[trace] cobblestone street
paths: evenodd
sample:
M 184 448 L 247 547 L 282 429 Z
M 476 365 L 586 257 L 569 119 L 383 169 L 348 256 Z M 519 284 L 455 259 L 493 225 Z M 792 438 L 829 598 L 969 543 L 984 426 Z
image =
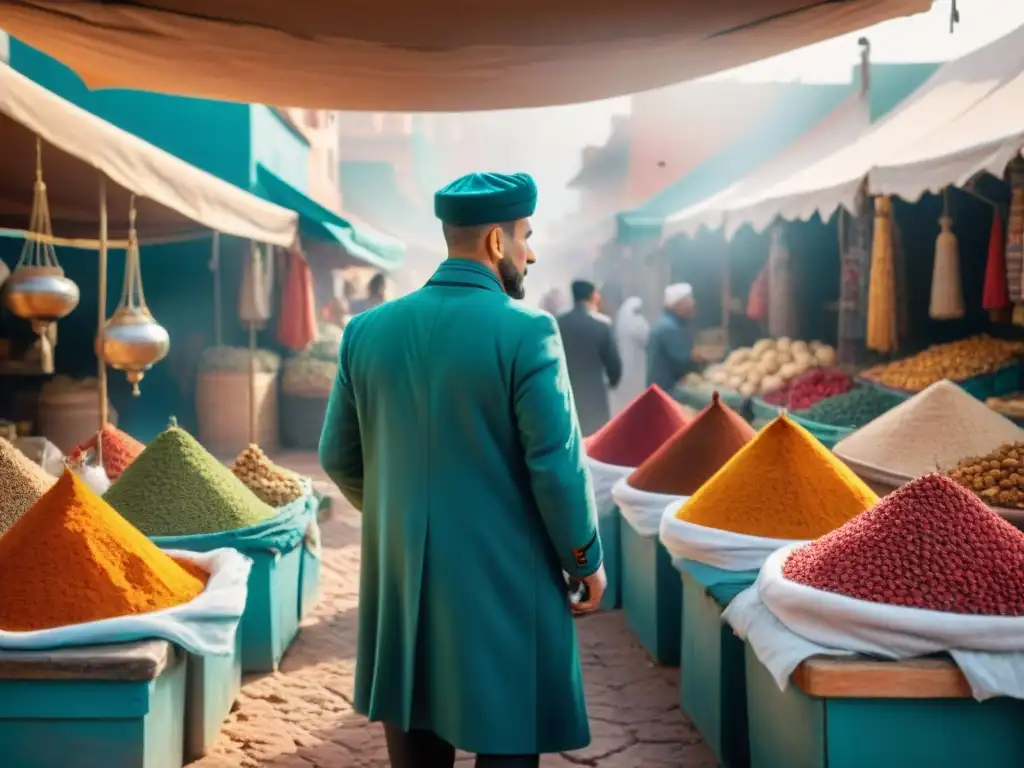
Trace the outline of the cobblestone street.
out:
M 356 616 L 359 558 L 359 518 L 325 481 L 317 483 L 319 489 L 334 494 L 334 515 L 322 529 L 325 563 L 322 599 L 314 616 L 307 620 L 277 674 L 247 677 L 241 696 L 212 754 L 193 764 L 191 768 L 350 768 L 388 766 L 382 730 L 354 713 L 351 704 L 355 658 Z M 542 766 L 599 766 L 603 768 L 714 767 L 714 758 L 678 707 L 677 671 L 655 668 L 626 629 L 620 611 L 578 621 L 593 739 L 591 746 L 580 752 L 545 757 Z M 282 464 L 319 480 L 313 455 L 295 454 L 278 457 Z

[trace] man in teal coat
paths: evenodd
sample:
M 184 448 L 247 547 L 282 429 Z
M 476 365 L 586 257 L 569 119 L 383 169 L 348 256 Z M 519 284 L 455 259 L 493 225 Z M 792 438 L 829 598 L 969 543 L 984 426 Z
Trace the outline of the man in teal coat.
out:
M 575 630 L 563 572 L 583 582 L 590 593 L 575 608 L 582 613 L 596 609 L 606 584 L 594 503 L 557 325 L 549 314 L 520 304 L 527 265 L 536 261 L 527 241 L 538 192 L 529 175 L 473 174 L 457 180 L 435 194 L 435 212 L 442 222 L 450 256 L 421 290 L 354 317 L 346 328 L 320 446 L 320 463 L 345 496 L 363 515 L 355 709 L 384 724 L 392 766 L 451 767 L 457 748 L 477 754 L 477 766 L 537 767 L 540 754 L 582 748 L 590 741 Z

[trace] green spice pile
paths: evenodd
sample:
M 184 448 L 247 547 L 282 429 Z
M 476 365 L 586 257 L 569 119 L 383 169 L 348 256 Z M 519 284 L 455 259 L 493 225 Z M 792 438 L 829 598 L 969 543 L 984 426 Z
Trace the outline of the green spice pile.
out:
M 8 441 L 0 437 L 0 536 L 12 526 L 30 506 L 53 485 L 56 480 L 28 458 Z
M 793 412 L 802 419 L 836 427 L 860 428 L 903 402 L 905 398 L 897 394 L 873 387 L 867 386 L 854 389 L 848 392 L 824 399 L 803 410 Z
M 204 449 L 192 436 L 182 429 L 172 426 L 156 438 L 138 457 L 104 496 L 105 500 L 127 519 L 148 536 L 174 536 L 212 533 L 248 527 L 263 522 L 276 514 L 276 510 L 258 499 L 232 472 Z

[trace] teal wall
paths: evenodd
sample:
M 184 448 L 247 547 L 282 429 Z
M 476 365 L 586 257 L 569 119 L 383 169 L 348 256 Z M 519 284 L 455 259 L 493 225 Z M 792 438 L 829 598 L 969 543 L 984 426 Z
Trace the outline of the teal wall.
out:
M 255 184 L 257 163 L 262 165 L 296 189 L 306 193 L 309 188 L 309 145 L 303 137 L 272 109 L 260 104 L 249 105 L 250 161 L 248 170 L 250 185 Z

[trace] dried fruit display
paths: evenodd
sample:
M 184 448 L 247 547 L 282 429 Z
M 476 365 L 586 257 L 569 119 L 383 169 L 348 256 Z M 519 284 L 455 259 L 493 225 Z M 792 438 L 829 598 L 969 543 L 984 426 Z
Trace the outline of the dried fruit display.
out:
M 985 456 L 966 458 L 949 472 L 948 476 L 962 486 L 974 492 L 987 504 L 991 506 L 1012 509 L 1024 509 L 1024 442 L 1006 443 Z
M 793 412 L 807 408 L 820 401 L 850 391 L 854 386 L 854 380 L 850 375 L 839 369 L 819 369 L 808 372 L 779 388 L 765 394 L 762 399 L 768 404 L 786 408 Z
M 1016 361 L 1018 355 L 1024 353 L 1024 343 L 1002 340 L 983 334 L 954 342 L 932 346 L 913 356 L 864 371 L 863 376 L 886 386 L 907 391 L 917 392 L 942 379 L 961 381 L 996 370 Z
M 827 535 L 792 552 L 783 566 L 783 578 L 820 590 L 870 602 L 963 614 L 1002 616 L 1024 616 L 1024 534 L 987 508 L 976 496 L 945 476 L 933 474 L 917 479 L 882 499 L 877 505 Z
M 231 467 L 231 471 L 262 501 L 274 507 L 282 507 L 299 498 L 304 492 L 299 476 L 273 463 L 257 445 L 251 444 L 238 456 Z

